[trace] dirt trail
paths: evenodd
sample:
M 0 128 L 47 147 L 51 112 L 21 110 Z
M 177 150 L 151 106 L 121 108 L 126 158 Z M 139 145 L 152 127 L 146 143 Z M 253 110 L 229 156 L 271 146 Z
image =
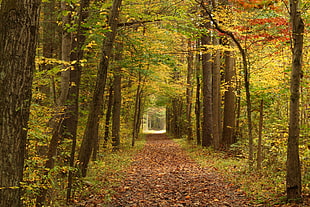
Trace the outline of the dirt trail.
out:
M 136 156 L 135 160 L 127 171 L 127 175 L 119 188 L 115 189 L 117 192 L 109 206 L 144 206 L 149 207 L 154 206 L 173 207 L 182 206 L 231 206 L 235 207 L 250 206 L 246 198 L 235 188 L 228 183 L 223 182 L 219 176 L 210 169 L 202 168 L 197 165 L 176 143 L 169 139 L 163 134 L 152 134 L 147 136 L 147 143 L 143 150 Z

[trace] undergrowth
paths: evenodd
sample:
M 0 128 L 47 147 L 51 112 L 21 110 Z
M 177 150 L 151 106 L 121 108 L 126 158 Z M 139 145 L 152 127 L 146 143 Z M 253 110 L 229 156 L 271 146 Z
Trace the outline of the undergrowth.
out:
M 80 205 L 84 205 L 90 201 L 94 203 L 97 201 L 101 203 L 106 203 L 110 201 L 114 192 L 113 188 L 118 186 L 124 177 L 126 172 L 126 168 L 130 165 L 135 155 L 142 149 L 145 144 L 145 138 L 136 141 L 135 147 L 131 147 L 129 143 L 124 144 L 119 150 L 114 152 L 110 149 L 105 150 L 101 155 L 98 161 L 93 162 L 90 164 L 87 176 L 81 180 L 79 185 L 81 186 L 77 192 L 75 193 L 76 197 L 75 203 L 77 203 Z
M 212 168 L 218 173 L 228 182 L 235 186 L 239 190 L 245 193 L 247 197 L 253 200 L 253 205 L 264 206 L 290 206 L 289 204 L 285 204 L 285 169 L 274 169 L 271 167 L 264 167 L 261 171 L 253 170 L 249 170 L 249 167 L 246 158 L 233 156 L 233 155 L 226 152 L 217 151 L 211 148 L 205 148 L 188 143 L 185 139 L 175 139 L 174 141 L 181 145 L 182 148 L 186 150 L 193 159 L 203 167 Z M 300 206 L 307 206 L 307 204 L 301 204 Z

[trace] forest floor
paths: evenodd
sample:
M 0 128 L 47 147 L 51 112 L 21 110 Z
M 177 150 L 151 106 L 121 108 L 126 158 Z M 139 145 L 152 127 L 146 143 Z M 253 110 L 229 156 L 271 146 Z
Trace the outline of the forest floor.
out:
M 243 206 L 252 206 L 249 199 L 245 196 L 243 192 L 233 185 L 224 181 L 214 169 L 200 167 L 195 161 L 191 159 L 183 149 L 176 143 L 164 134 L 147 134 L 147 142 L 145 146 L 135 157 L 130 167 L 127 169 L 125 178 L 118 187 L 115 187 L 115 193 L 110 203 L 104 206 L 158 206 L 168 207 L 172 206 L 176 207 L 181 206 L 234 206 L 238 207 Z

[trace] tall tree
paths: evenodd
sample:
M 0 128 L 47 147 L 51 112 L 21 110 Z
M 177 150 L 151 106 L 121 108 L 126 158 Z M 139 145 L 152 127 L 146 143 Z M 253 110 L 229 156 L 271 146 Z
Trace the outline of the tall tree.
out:
M 211 146 L 211 145 L 213 141 L 213 129 L 212 108 L 212 66 L 210 50 L 209 52 L 207 46 L 211 44 L 211 38 L 210 33 L 208 33 L 203 35 L 201 39 L 202 47 L 204 47 L 204 50 L 202 56 L 202 84 L 203 106 L 203 110 L 202 131 L 202 146 Z M 208 23 L 207 29 L 211 28 L 210 27 L 210 23 Z
M 186 98 L 186 116 L 187 134 L 187 138 L 189 141 L 193 139 L 192 120 L 192 98 L 193 88 L 192 84 L 193 74 L 193 66 L 194 62 L 192 48 L 192 41 L 189 40 L 188 42 L 188 46 L 187 63 L 188 61 L 187 70 L 187 79 Z
M 94 136 L 98 133 L 98 125 L 100 118 L 103 100 L 103 96 L 106 83 L 108 68 L 115 39 L 119 20 L 119 14 L 122 0 L 114 0 L 110 13 L 108 22 L 108 26 L 110 29 L 110 31 L 106 33 L 106 37 L 104 40 L 102 47 L 102 53 L 99 65 L 97 76 L 95 89 L 93 95 L 93 99 L 90 107 L 90 111 L 88 117 L 87 123 L 78 157 L 79 161 L 79 168 L 83 177 L 85 177 L 87 172 L 87 167 L 92 153 L 94 140 Z
M 0 95 L 0 166 L 0 206 L 22 206 L 20 198 L 21 194 L 20 183 L 23 177 L 23 170 L 26 142 L 31 96 L 32 82 L 33 72 L 35 68 L 35 61 L 36 47 L 39 13 L 40 0 L 2 0 L 0 6 Z
M 287 175 L 286 179 L 287 197 L 288 200 L 295 200 L 301 198 L 301 170 L 299 154 L 299 136 L 300 132 L 299 121 L 300 111 L 299 113 L 300 89 L 300 82 L 302 74 L 302 66 L 303 46 L 304 24 L 301 15 L 300 7 L 301 1 L 295 0 L 290 0 L 290 17 L 292 28 L 292 38 L 293 42 L 292 49 L 292 68 L 290 84 L 290 93 L 291 91 L 290 100 L 289 127 L 289 132 L 287 150 Z
M 113 89 L 114 93 L 113 97 L 112 116 L 112 142 L 113 150 L 118 150 L 120 146 L 120 139 L 121 111 L 121 101 L 122 99 L 121 94 L 122 68 L 120 62 L 122 59 L 123 48 L 121 43 L 117 43 L 116 45 L 115 52 L 115 58 L 114 56 L 115 64 L 115 68 L 113 68 L 113 78 L 114 76 L 113 85 Z
M 222 137 L 223 147 L 227 148 L 231 147 L 229 146 L 234 143 L 235 129 L 235 118 L 236 100 L 236 96 L 234 92 L 234 79 L 235 75 L 234 62 L 233 52 L 229 51 L 225 51 L 225 83 L 226 89 L 224 93 L 224 107 L 223 128 L 223 132 Z

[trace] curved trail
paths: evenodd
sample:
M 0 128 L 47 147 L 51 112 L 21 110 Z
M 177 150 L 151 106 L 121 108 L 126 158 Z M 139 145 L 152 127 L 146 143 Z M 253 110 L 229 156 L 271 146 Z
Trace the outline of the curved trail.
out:
M 155 206 L 160 206 L 167 207 L 172 206 L 176 207 L 181 206 L 231 206 L 236 207 L 251 206 L 243 194 L 228 183 L 225 183 L 212 169 L 202 168 L 191 159 L 176 143 L 169 139 L 163 134 L 151 134 L 147 136 L 147 144 L 135 158 L 131 166 L 127 171 L 127 175 L 120 186 L 116 189 L 116 193 L 112 201 L 108 206 Z

